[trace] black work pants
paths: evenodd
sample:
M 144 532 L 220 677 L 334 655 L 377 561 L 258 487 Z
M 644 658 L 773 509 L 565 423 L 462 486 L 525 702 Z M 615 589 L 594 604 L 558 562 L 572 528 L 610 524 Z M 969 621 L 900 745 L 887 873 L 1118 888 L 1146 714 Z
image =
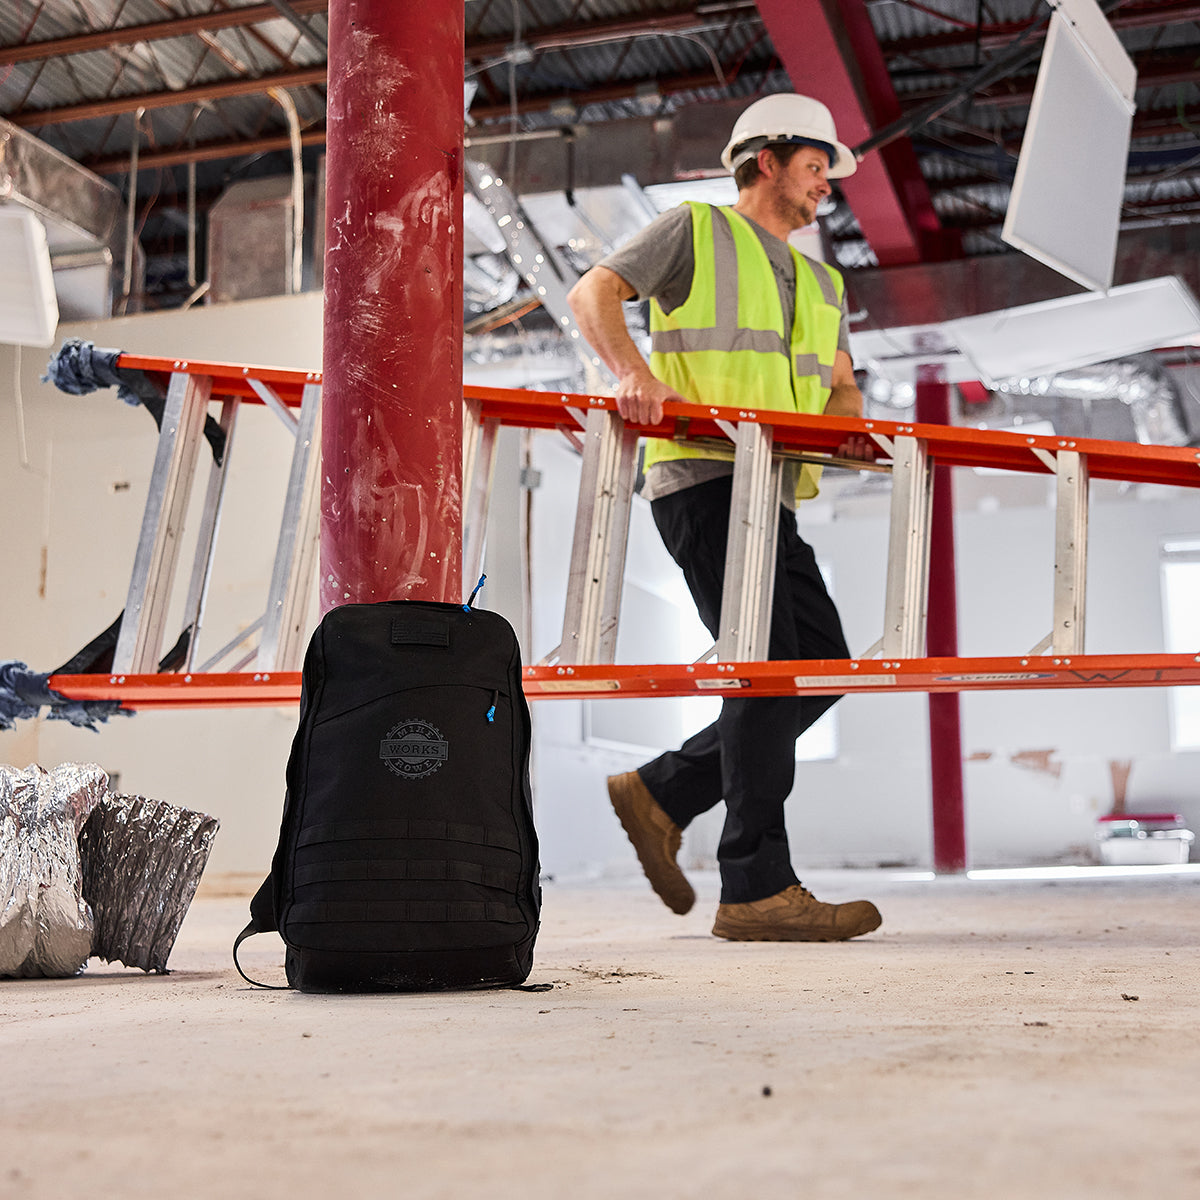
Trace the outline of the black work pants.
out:
M 838 696 L 790 696 L 724 700 L 718 720 L 687 740 L 680 749 L 666 753 L 639 769 L 640 777 L 665 812 L 683 829 L 697 816 L 725 800 L 726 818 L 718 850 L 722 903 L 742 903 L 770 896 L 797 882 L 790 858 L 783 808 L 795 780 L 795 740 L 835 702 Z M 849 658 L 838 612 L 829 596 L 810 547 L 798 535 L 793 514 L 784 509 L 780 516 L 768 658 L 775 659 Z M 715 639 L 718 635 L 733 477 L 722 477 L 652 501 L 652 516 L 668 550 L 683 572 L 700 616 Z

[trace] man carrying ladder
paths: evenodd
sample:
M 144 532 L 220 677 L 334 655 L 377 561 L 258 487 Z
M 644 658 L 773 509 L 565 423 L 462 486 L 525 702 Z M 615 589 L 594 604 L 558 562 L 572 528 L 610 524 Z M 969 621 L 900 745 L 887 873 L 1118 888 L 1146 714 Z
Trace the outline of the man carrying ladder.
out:
M 757 101 L 740 116 L 721 158 L 738 183 L 738 200 L 731 209 L 692 202 L 669 211 L 584 276 L 568 296 L 581 333 L 616 376 L 618 411 L 629 422 L 655 424 L 668 401 L 861 418 L 862 402 L 849 356 L 843 280 L 837 271 L 802 255 L 786 243 L 790 231 L 810 225 L 833 180 L 857 169 L 852 152 L 838 141 L 829 109 L 812 98 L 780 93 Z M 847 939 L 877 929 L 882 919 L 870 901 L 824 904 L 800 885 L 791 863 L 783 810 L 795 776 L 795 740 L 836 701 L 836 695 L 725 699 L 719 719 L 677 749 L 608 782 L 610 798 L 654 889 L 673 911 L 684 914 L 694 905 L 694 891 L 676 862 L 683 827 L 724 799 L 727 815 L 718 850 L 722 890 L 713 933 L 731 940 L 831 941 Z M 733 452 L 654 439 L 647 444 L 645 494 L 668 551 L 681 568 L 702 619 L 718 638 L 733 476 Z M 794 503 L 817 494 L 817 473 L 809 466 L 784 463 L 781 494 L 787 511 L 779 525 L 768 655 L 772 659 L 849 659 L 839 617 L 808 546 L 795 530 Z M 627 331 L 621 303 L 648 298 L 651 312 L 651 358 L 647 365 Z M 868 459 L 874 455 L 868 439 L 853 436 L 839 449 L 839 456 Z

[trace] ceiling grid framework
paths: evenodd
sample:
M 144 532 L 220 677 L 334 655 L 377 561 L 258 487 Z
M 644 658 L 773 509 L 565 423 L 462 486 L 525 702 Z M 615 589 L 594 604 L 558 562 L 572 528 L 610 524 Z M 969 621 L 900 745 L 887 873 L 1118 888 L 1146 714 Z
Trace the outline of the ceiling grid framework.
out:
M 959 256 L 1016 256 L 999 238 L 1033 89 L 1049 6 L 1028 0 L 501 0 L 466 0 L 465 80 L 475 85 L 466 134 L 478 144 L 514 136 L 523 153 L 531 138 L 557 138 L 553 153 L 594 165 L 613 164 L 608 186 L 621 186 L 617 164 L 628 158 L 643 188 L 720 170 L 695 130 L 706 124 L 716 144 L 739 107 L 764 94 L 792 89 L 817 95 L 832 107 L 843 140 L 858 147 L 907 120 L 910 125 L 866 153 L 856 175 L 840 183 L 834 209 L 823 219 L 827 243 L 845 271 L 936 263 Z M 11 0 L 0 8 L 0 117 L 125 189 L 134 146 L 138 150 L 137 219 L 149 269 L 148 303 L 170 307 L 189 295 L 179 278 L 187 170 L 193 166 L 202 238 L 204 210 L 232 181 L 291 171 L 287 114 L 270 90 L 285 89 L 299 111 L 305 170 L 314 178 L 325 135 L 327 0 Z M 1140 70 L 1122 228 L 1183 236 L 1200 223 L 1200 5 L 1193 0 L 1134 0 L 1112 7 L 1110 22 Z M 982 70 L 1016 53 L 1014 64 L 975 90 L 959 91 Z

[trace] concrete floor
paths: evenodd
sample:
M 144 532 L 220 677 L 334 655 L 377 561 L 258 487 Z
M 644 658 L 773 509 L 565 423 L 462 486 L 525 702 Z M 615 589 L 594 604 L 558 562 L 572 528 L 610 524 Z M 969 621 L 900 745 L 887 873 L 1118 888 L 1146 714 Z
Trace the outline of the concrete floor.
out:
M 1061 880 L 915 879 L 892 872 L 819 872 L 805 880 L 826 899 L 874 898 L 885 915 L 880 932 L 845 945 L 726 944 L 709 937 L 716 879 L 701 876 L 697 909 L 674 918 L 638 880 L 593 886 L 548 884 L 534 981 L 554 983 L 553 991 L 327 998 L 249 989 L 232 970 L 228 946 L 245 919 L 245 900 L 227 880 L 207 880 L 183 927 L 166 978 L 93 963 L 78 980 L 0 982 L 1 1196 L 51 1198 L 166 1193 L 179 1197 L 633 1198 L 1001 1198 L 1198 1197 L 1200 1188 L 1200 874 L 1148 869 L 1140 877 Z M 246 948 L 250 967 L 280 976 L 278 943 Z

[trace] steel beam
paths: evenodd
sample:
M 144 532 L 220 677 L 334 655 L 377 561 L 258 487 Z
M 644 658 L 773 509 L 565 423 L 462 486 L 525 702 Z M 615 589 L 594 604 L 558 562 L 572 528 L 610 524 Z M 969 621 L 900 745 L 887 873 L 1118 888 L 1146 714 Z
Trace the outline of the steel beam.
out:
M 758 6 L 775 47 L 797 91 L 817 97 L 831 109 L 841 142 L 853 146 L 865 141 L 874 130 L 901 115 L 881 51 L 862 0 L 759 0 Z M 882 153 L 869 154 L 854 175 L 838 183 L 881 267 L 948 257 L 941 228 L 910 143 L 901 139 Z
M 940 873 L 964 871 L 967 864 L 964 787 L 959 696 L 954 692 L 929 694 L 930 771 L 934 869 Z M 927 649 L 917 652 L 952 660 L 958 656 L 952 467 L 938 464 L 931 473 L 932 495 L 929 546 L 929 584 Z M 917 416 L 922 423 L 945 425 L 952 424 L 951 391 L 942 366 L 929 365 L 918 368 L 916 388 Z
M 229 9 L 218 9 L 205 13 L 178 17 L 163 21 L 123 25 L 81 34 L 21 43 L 17 45 L 0 47 L 0 66 L 56 58 L 189 35 L 227 28 L 240 28 L 281 18 L 275 4 L 259 4 Z M 290 0 L 289 7 L 297 14 L 320 13 L 326 11 L 328 0 Z
M 463 6 L 460 0 L 429 0 L 420 4 L 397 4 L 390 0 L 331 0 L 325 257 L 323 453 L 325 481 L 321 509 L 321 610 L 346 603 L 404 599 L 462 602 L 462 264 Z

